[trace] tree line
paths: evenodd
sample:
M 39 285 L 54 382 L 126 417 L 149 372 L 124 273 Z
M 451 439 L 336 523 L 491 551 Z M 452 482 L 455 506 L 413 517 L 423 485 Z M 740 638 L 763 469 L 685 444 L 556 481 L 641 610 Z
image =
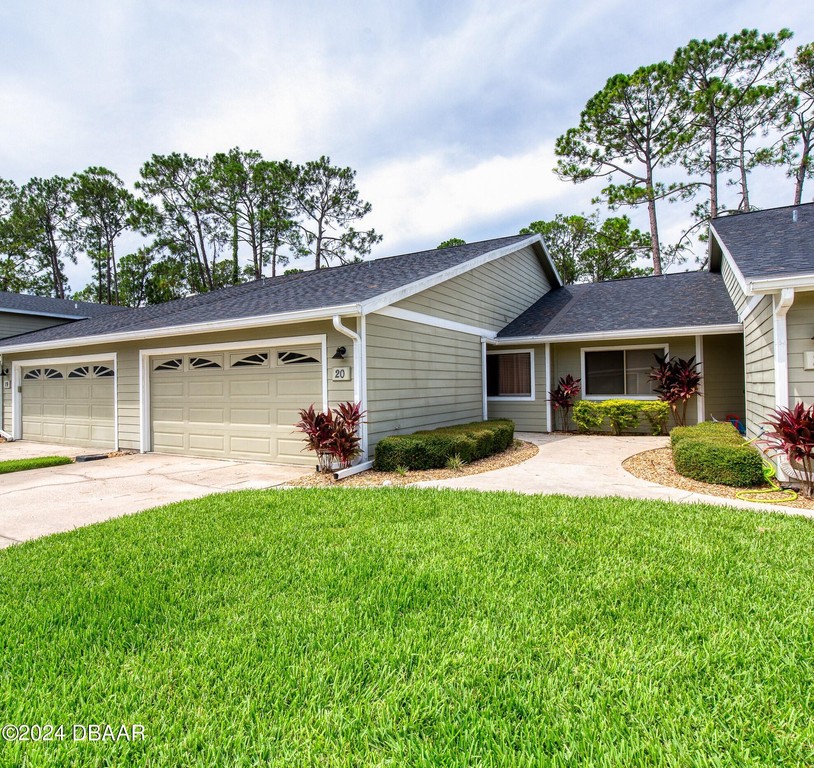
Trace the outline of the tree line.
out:
M 605 87 L 589 99 L 577 124 L 557 139 L 555 149 L 558 161 L 555 171 L 562 179 L 578 183 L 600 178 L 605 185 L 594 201 L 611 209 L 645 206 L 648 215 L 650 256 L 654 275 L 682 259 L 693 235 L 705 240 L 708 221 L 722 214 L 755 210 L 750 188 L 750 174 L 758 167 L 782 167 L 792 182 L 788 202 L 801 203 L 805 182 L 814 175 L 814 43 L 803 45 L 786 55 L 792 32 L 786 29 L 764 35 L 753 29 L 730 35 L 722 34 L 711 40 L 693 40 L 675 52 L 671 59 L 637 68 L 632 74 L 618 74 L 608 79 Z M 663 201 L 692 201 L 693 221 L 677 244 L 663 244 L 659 236 L 658 207 Z M 579 236 L 572 227 L 571 237 Z
M 33 178 L 21 186 L 0 178 L 0 289 L 127 306 L 141 306 L 278 274 L 295 258 L 311 257 L 315 269 L 362 259 L 382 237 L 373 230 L 359 230 L 354 226 L 370 212 L 371 205 L 360 198 L 353 169 L 333 166 L 327 156 L 303 164 L 265 159 L 258 151 L 235 149 L 201 158 L 179 153 L 152 156 L 142 167 L 133 189 L 129 189 L 118 175 L 105 167 L 91 167 L 70 177 Z M 90 261 L 95 279 L 80 291 L 72 293 L 64 270 L 68 262 L 76 264 L 81 257 Z M 129 233 L 144 241 L 144 246 L 120 256 L 122 240 Z

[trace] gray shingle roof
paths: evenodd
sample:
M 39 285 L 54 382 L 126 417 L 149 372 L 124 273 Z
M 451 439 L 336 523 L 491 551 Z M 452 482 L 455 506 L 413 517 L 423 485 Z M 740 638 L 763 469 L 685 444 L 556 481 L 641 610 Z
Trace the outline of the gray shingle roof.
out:
M 725 216 L 714 219 L 713 226 L 733 258 L 744 277 L 749 280 L 767 277 L 814 273 L 814 203 Z
M 120 312 L 108 317 L 91 319 L 28 333 L 0 342 L 2 348 L 45 342 L 69 341 L 74 338 L 143 331 L 146 338 L 155 329 L 333 307 L 361 302 L 464 263 L 494 250 L 530 239 L 530 235 L 516 235 L 461 246 L 413 253 L 252 282 L 161 304 Z
M 0 291 L 0 312 L 12 312 L 31 313 L 47 315 L 56 315 L 81 319 L 100 316 L 119 311 L 123 311 L 124 308 L 92 303 L 22 294 Z
M 680 327 L 736 324 L 740 321 L 720 274 L 705 272 L 690 272 L 561 287 L 546 294 L 525 312 L 499 332 L 498 337 L 550 336 L 625 331 L 640 329 L 666 329 Z

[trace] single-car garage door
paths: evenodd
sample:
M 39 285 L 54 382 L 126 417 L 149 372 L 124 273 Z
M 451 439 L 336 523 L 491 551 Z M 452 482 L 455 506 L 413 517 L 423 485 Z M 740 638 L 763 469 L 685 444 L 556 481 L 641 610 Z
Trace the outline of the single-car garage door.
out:
M 112 364 L 81 364 L 67 365 L 43 365 L 22 368 L 21 385 L 22 439 L 111 450 L 115 447 L 114 416 L 115 376 Z
M 311 404 L 323 405 L 321 345 L 305 345 L 300 347 L 270 348 L 172 355 L 151 358 L 151 392 L 152 449 L 157 452 L 303 464 L 314 463 L 314 456 L 303 451 L 304 443 L 293 425 L 299 420 L 298 410 Z

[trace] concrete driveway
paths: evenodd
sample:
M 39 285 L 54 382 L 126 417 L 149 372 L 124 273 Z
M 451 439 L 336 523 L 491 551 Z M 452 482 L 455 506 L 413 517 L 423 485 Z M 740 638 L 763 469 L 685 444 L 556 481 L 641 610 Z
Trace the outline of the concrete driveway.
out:
M 776 511 L 814 518 L 812 511 L 778 505 L 756 503 L 697 493 L 657 484 L 637 478 L 622 468 L 624 460 L 637 453 L 667 446 L 669 438 L 644 436 L 554 435 L 535 433 L 518 433 L 517 438 L 540 445 L 540 451 L 535 457 L 520 464 L 480 474 L 445 480 L 419 482 L 415 486 L 492 491 L 514 491 L 524 493 L 561 494 L 576 496 L 616 496 L 690 503 L 703 503 L 738 507 L 755 511 Z
M 248 489 L 262 489 L 283 485 L 314 470 L 306 467 L 182 457 L 154 454 L 132 454 L 103 460 L 0 475 L 0 548 L 48 534 L 64 531 L 168 503 L 201 497 L 212 493 Z M 88 450 L 21 441 L 0 444 L 0 460 L 52 455 L 76 455 L 92 452 Z

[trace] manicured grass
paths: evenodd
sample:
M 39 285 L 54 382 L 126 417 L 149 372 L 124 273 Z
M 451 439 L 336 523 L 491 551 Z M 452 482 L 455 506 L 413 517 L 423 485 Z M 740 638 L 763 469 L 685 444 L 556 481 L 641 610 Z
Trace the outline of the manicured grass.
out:
M 143 723 L 148 739 L 135 743 L 0 743 L 0 765 L 395 766 L 702 766 L 811 764 L 814 751 L 814 526 L 810 521 L 722 508 L 643 502 L 391 489 L 339 490 L 232 493 L 176 505 L 11 548 L 0 553 L 0 709 L 3 723 Z
M 73 459 L 66 456 L 45 456 L 39 457 L 0 461 L 0 474 L 50 467 L 72 463 Z

